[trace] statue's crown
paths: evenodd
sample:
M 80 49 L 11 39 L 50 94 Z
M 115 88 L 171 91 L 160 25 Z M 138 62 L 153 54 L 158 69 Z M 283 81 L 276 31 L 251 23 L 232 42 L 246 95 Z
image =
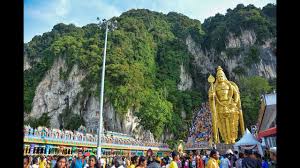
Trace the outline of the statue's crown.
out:
M 226 76 L 222 68 L 220 67 L 222 66 L 218 66 L 217 70 L 217 74 L 216 72 L 217 76 L 218 74 L 222 74 L 226 80 L 227 80 Z
M 222 66 L 218 66 L 217 71 L 222 70 L 222 71 L 224 70 L 220 67 Z
M 217 71 L 217 75 L 219 73 L 223 73 L 224 74 L 223 70 L 220 65 L 219 67 L 218 65 Z

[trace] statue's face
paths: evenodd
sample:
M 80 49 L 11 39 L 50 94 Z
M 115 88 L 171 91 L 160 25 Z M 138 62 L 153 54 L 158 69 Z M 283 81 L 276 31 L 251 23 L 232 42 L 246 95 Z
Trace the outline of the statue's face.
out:
M 218 73 L 217 76 L 217 80 L 220 82 L 222 82 L 226 80 L 225 75 L 222 73 Z

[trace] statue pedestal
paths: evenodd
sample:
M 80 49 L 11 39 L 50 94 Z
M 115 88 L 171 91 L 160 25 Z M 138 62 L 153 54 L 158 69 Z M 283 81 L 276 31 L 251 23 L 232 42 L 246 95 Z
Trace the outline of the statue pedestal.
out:
M 228 149 L 231 149 L 233 151 L 234 148 L 233 147 L 234 144 L 230 144 L 220 143 L 218 144 L 216 144 L 217 151 L 218 151 L 220 155 L 225 154 Z

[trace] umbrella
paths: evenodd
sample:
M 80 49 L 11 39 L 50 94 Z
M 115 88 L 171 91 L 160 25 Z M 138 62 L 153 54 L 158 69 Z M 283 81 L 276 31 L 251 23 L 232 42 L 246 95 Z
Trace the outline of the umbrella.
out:
M 83 155 L 87 157 L 87 156 L 94 155 L 94 156 L 96 155 L 92 152 L 87 152 Z

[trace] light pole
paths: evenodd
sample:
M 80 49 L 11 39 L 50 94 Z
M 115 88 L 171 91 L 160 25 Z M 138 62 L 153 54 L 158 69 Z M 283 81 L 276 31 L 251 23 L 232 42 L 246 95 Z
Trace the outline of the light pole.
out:
M 102 126 L 103 120 L 102 118 L 103 108 L 104 90 L 104 84 L 105 70 L 106 52 L 107 42 L 108 26 L 111 25 L 112 29 L 112 30 L 116 28 L 116 25 L 113 25 L 117 22 L 112 22 L 108 20 L 104 19 L 102 20 L 106 27 L 105 36 L 104 53 L 103 58 L 102 73 L 100 89 L 100 108 L 99 121 L 97 146 L 97 157 L 100 158 L 101 156 L 101 142 Z M 99 18 L 96 19 L 99 21 Z M 101 23 L 102 22 L 98 23 L 101 24 Z

